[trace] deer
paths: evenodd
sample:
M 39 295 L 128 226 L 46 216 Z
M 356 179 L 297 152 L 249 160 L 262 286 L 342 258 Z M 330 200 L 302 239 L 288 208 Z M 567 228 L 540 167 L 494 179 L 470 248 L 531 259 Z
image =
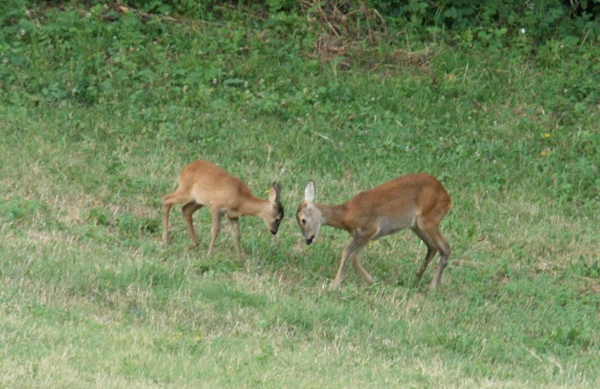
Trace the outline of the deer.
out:
M 344 250 L 336 276 L 331 286 L 332 290 L 341 286 L 342 274 L 347 261 L 351 259 L 354 265 L 368 284 L 373 284 L 373 278 L 361 264 L 358 257 L 359 253 L 369 242 L 400 231 L 409 228 L 426 244 L 427 250 L 424 261 L 416 273 L 416 277 L 419 281 L 435 254 L 440 252 L 440 260 L 437 272 L 430 285 L 429 289 L 437 289 L 443 271 L 446 267 L 452 249 L 440 231 L 440 222 L 451 208 L 451 199 L 444 187 L 434 176 L 426 173 L 417 173 L 398 177 L 369 190 L 360 192 L 346 202 L 335 206 L 315 203 L 315 181 L 309 181 L 305 189 L 304 197 L 297 211 L 297 221 L 307 245 L 313 243 L 318 236 L 321 226 L 325 225 L 348 231 L 353 239 Z
M 187 230 L 192 242 L 192 247 L 197 247 L 197 240 L 193 225 L 192 215 L 203 207 L 209 208 L 212 216 L 211 239 L 207 256 L 212 255 L 221 226 L 221 221 L 223 214 L 227 217 L 232 228 L 236 253 L 238 260 L 242 261 L 241 234 L 239 228 L 239 217 L 244 216 L 256 216 L 262 218 L 271 234 L 275 235 L 284 216 L 284 211 L 281 200 L 279 183 L 274 182 L 269 191 L 268 200 L 261 199 L 253 195 L 247 185 L 240 179 L 229 174 L 223 169 L 205 160 L 198 160 L 189 164 L 182 169 L 179 179 L 179 185 L 176 191 L 163 197 L 163 243 L 167 246 L 169 239 L 169 213 L 172 206 L 176 204 L 182 204 L 182 212 L 187 225 Z

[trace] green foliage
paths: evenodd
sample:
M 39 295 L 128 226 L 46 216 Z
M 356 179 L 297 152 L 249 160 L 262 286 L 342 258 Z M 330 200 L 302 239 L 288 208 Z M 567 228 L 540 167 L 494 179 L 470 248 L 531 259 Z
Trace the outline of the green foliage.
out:
M 391 25 L 395 25 L 399 29 L 407 29 L 420 37 L 430 36 L 445 39 L 444 31 L 448 32 L 453 42 L 470 47 L 477 46 L 497 48 L 508 45 L 512 46 L 525 44 L 535 47 L 550 39 L 560 40 L 575 36 L 581 39 L 587 35 L 598 36 L 598 19 L 600 2 L 596 0 L 581 2 L 569 2 L 560 0 L 544 1 L 489 1 L 453 0 L 434 2 L 415 0 L 382 1 L 372 0 L 370 4 L 381 11 Z
M 131 0 L 124 3 L 127 5 L 138 8 L 146 12 L 149 12 L 167 15 L 175 13 L 188 15 L 194 17 L 201 16 L 201 10 L 211 2 L 205 1 L 175 0 Z

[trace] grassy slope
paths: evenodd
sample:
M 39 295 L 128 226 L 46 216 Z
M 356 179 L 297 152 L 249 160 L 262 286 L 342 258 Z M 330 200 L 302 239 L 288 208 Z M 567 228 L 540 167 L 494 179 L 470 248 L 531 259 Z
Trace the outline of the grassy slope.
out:
M 4 28 L 0 135 L 0 233 L 1 381 L 7 387 L 392 387 L 533 387 L 594 387 L 598 385 L 600 274 L 598 268 L 598 148 L 600 141 L 593 61 L 579 56 L 577 50 L 528 62 L 513 53 L 476 53 L 436 45 L 434 58 L 424 67 L 410 67 L 393 54 L 363 53 L 385 63 L 375 69 L 343 71 L 309 57 L 312 34 L 281 22 L 262 32 L 243 26 L 175 25 L 151 20 L 144 25 L 130 15 L 108 23 L 99 8 L 89 14 L 71 11 L 47 15 L 43 21 L 23 18 L 18 25 Z M 454 251 L 439 293 L 425 292 L 435 267 L 428 270 L 423 285 L 411 285 L 413 274 L 426 249 L 409 232 L 371 244 L 362 256 L 377 283 L 368 288 L 354 269 L 347 268 L 342 291 L 327 290 L 348 236 L 327 228 L 313 247 L 303 246 L 293 215 L 307 179 L 316 179 L 318 200 L 334 203 L 400 174 L 425 170 L 440 177 L 453 197 L 454 209 L 442 224 Z M 236 262 L 231 238 L 223 232 L 214 258 L 204 257 L 205 248 L 191 252 L 180 212 L 172 212 L 173 245 L 160 245 L 160 196 L 172 190 L 180 167 L 198 157 L 209 159 L 244 179 L 261 196 L 274 179 L 281 181 L 287 214 L 278 236 L 272 239 L 260 220 L 242 220 L 246 264 Z M 204 246 L 210 228 L 206 211 L 196 215 L 197 232 Z

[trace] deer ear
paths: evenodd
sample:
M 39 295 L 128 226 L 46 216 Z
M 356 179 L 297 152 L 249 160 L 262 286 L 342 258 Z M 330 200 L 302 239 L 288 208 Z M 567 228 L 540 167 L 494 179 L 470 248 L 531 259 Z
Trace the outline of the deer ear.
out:
M 280 202 L 280 188 L 278 183 L 274 182 L 269 192 L 269 194 L 268 198 L 270 203 L 272 204 L 276 204 Z
M 305 189 L 305 194 L 304 201 L 308 203 L 312 203 L 314 201 L 315 193 L 315 185 L 313 180 L 309 181 Z

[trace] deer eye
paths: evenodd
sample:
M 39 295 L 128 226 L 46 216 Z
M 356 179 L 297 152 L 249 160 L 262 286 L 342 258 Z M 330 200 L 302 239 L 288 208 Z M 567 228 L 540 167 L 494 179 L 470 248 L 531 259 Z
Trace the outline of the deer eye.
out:
M 301 220 L 302 224 L 306 224 L 306 219 L 302 218 L 304 219 Z

